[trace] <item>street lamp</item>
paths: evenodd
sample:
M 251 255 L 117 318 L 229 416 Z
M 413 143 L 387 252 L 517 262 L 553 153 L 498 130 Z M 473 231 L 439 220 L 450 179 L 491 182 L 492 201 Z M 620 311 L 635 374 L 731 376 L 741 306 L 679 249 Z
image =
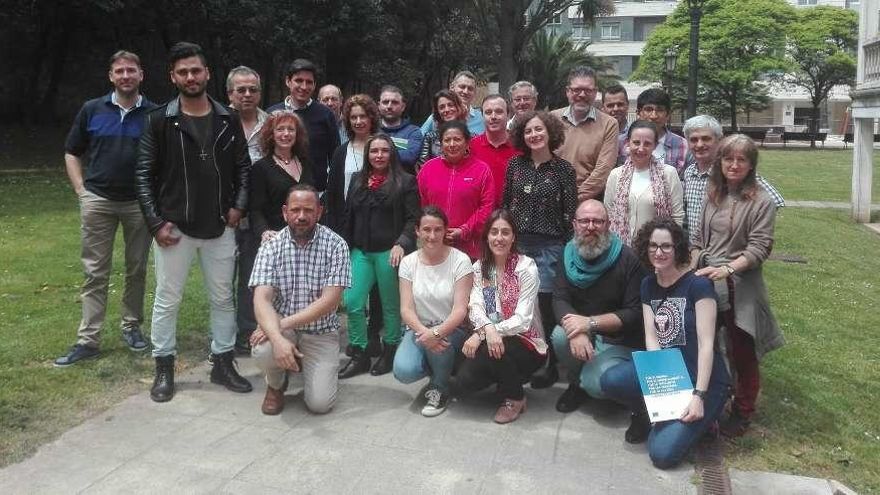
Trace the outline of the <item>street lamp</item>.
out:
M 665 75 L 664 88 L 671 98 L 672 88 L 672 80 L 677 60 L 677 51 L 672 47 L 668 47 L 665 53 Z

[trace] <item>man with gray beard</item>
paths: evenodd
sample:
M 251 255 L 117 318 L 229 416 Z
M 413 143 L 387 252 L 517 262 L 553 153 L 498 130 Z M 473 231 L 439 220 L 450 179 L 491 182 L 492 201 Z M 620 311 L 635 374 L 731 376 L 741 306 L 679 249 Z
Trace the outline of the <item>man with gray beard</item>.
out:
M 566 413 L 576 410 L 589 397 L 605 399 L 600 384 L 601 375 L 608 369 L 621 362 L 631 360 L 631 351 L 645 349 L 645 341 L 640 296 L 640 284 L 646 273 L 634 252 L 609 230 L 607 210 L 600 201 L 590 199 L 583 202 L 577 208 L 573 222 L 574 236 L 565 246 L 561 269 L 557 271 L 553 302 L 555 312 L 560 318 L 559 324 L 552 331 L 552 341 L 555 352 L 568 371 L 569 386 L 557 401 L 556 410 Z

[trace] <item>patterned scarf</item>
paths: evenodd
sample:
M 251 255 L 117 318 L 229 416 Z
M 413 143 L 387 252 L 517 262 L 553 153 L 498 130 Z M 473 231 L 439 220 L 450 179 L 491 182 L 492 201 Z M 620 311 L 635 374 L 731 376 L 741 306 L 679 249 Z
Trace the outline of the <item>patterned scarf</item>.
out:
M 389 174 L 371 174 L 368 180 L 368 187 L 371 191 L 375 191 L 379 189 L 385 182 Z
M 506 262 L 505 269 L 497 288 L 499 297 L 501 304 L 501 314 L 504 320 L 511 318 L 514 314 L 518 303 L 520 290 L 520 283 L 515 271 L 519 258 L 519 254 L 511 253 Z M 534 321 L 527 331 L 518 334 L 523 344 L 528 348 L 534 351 L 538 351 L 532 341 L 541 338 Z
M 633 176 L 635 168 L 631 161 L 628 157 L 623 166 L 619 179 L 613 206 L 609 212 L 611 231 L 617 234 L 626 245 L 630 246 L 632 242 L 629 223 L 629 199 Z M 649 167 L 651 194 L 653 198 L 654 207 L 657 218 L 666 218 L 671 217 L 671 211 L 669 187 L 666 183 L 663 173 L 663 166 L 652 155 Z

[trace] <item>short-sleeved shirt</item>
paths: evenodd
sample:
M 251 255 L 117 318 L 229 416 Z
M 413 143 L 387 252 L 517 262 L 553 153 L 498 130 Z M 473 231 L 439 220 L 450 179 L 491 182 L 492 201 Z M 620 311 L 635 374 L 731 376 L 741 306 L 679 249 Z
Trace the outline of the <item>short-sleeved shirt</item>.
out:
M 404 257 L 400 264 L 399 271 L 399 277 L 412 283 L 412 291 L 415 305 L 415 309 L 421 323 L 429 328 L 441 324 L 452 312 L 454 300 L 454 286 L 457 281 L 474 271 L 469 256 L 455 248 L 451 248 L 447 257 L 442 263 L 435 265 L 427 265 L 421 262 L 419 250 Z
M 713 283 L 704 277 L 699 277 L 688 271 L 673 286 L 666 288 L 659 286 L 654 274 L 644 277 L 641 286 L 641 302 L 652 307 L 655 317 L 655 333 L 662 348 L 679 347 L 692 380 L 696 384 L 698 365 L 698 344 L 695 303 L 703 299 L 716 299 Z M 729 376 L 721 355 L 716 346 L 714 351 L 712 373 L 709 383 L 710 387 L 729 385 Z
M 273 305 L 277 313 L 283 318 L 301 311 L 320 297 L 324 288 L 330 286 L 351 287 L 351 269 L 349 251 L 345 241 L 330 229 L 322 225 L 317 225 L 312 239 L 304 246 L 299 245 L 291 238 L 290 228 L 284 228 L 272 239 L 261 246 L 257 255 L 249 283 L 250 287 L 266 286 L 273 287 L 276 291 Z M 295 330 L 310 334 L 323 334 L 335 331 L 339 328 L 339 322 L 335 310 L 316 321 Z

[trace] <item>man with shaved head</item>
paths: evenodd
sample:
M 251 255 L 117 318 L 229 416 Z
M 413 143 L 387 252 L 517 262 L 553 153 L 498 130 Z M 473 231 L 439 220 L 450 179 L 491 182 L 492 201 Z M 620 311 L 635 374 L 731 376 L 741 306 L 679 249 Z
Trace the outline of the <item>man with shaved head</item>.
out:
M 601 375 L 612 366 L 631 359 L 631 351 L 645 348 L 645 343 L 640 294 L 640 284 L 646 273 L 635 253 L 610 231 L 607 212 L 603 204 L 596 200 L 585 200 L 577 208 L 573 222 L 574 236 L 565 246 L 561 268 L 558 272 L 553 297 L 554 310 L 560 321 L 552 332 L 552 343 L 559 360 L 565 364 L 569 374 L 569 387 L 558 400 L 556 409 L 565 413 L 575 411 L 588 398 L 605 399 L 600 384 Z M 628 430 L 627 438 L 647 433 Z M 642 425 L 642 421 L 632 421 L 636 428 Z

